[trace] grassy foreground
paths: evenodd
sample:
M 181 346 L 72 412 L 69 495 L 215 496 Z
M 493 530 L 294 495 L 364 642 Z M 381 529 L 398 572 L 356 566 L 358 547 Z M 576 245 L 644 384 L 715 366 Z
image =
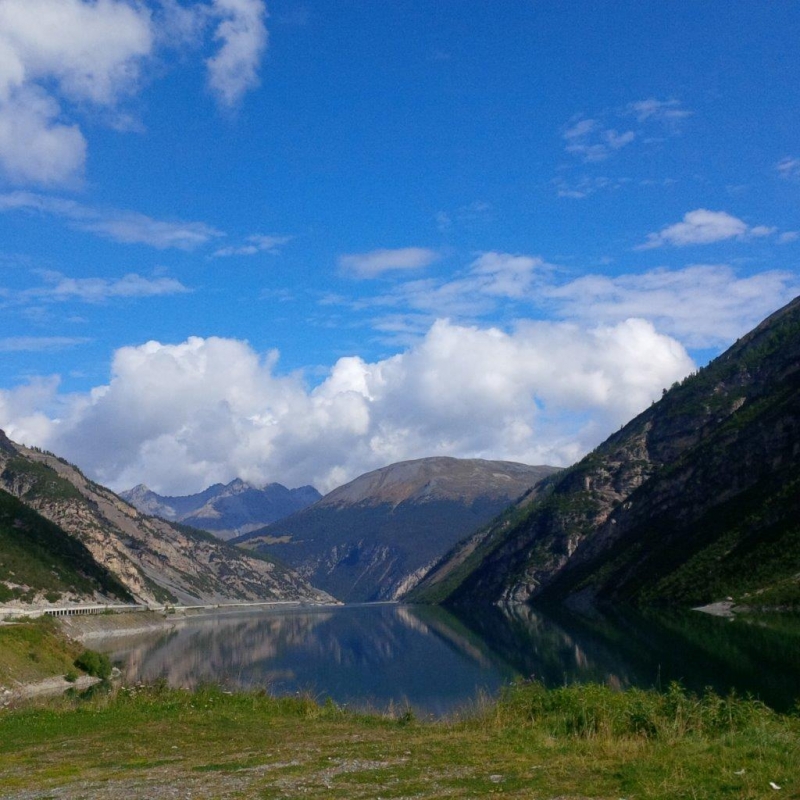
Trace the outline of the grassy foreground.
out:
M 547 690 L 532 683 L 510 689 L 498 702 L 489 702 L 458 721 L 422 722 L 402 713 L 393 717 L 359 714 L 305 698 L 274 699 L 263 693 L 226 693 L 216 687 L 190 692 L 158 686 L 123 689 L 113 693 L 0 713 L 0 797 L 7 798 L 323 798 L 470 798 L 497 795 L 521 798 L 800 798 L 800 717 L 776 714 L 754 701 L 714 696 L 695 697 L 674 686 L 666 694 L 638 691 L 617 692 L 598 685 Z
M 54 618 L 42 617 L 31 621 L 0 626 L 0 686 L 11 686 L 21 683 L 30 683 L 42 680 L 55 675 L 62 675 L 74 669 L 73 662 L 83 649 L 81 645 L 66 639 Z

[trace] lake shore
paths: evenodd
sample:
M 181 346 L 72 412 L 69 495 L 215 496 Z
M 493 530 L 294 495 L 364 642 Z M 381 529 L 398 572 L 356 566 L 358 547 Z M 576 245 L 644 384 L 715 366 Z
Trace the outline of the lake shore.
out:
M 273 698 L 262 692 L 227 692 L 213 688 L 190 691 L 138 686 L 86 700 L 52 700 L 0 714 L 0 795 L 7 800 L 42 800 L 47 797 L 125 800 L 130 797 L 244 800 L 269 797 L 368 800 L 379 798 L 473 798 L 501 794 L 506 797 L 574 800 L 622 798 L 766 798 L 781 790 L 784 797 L 797 797 L 800 790 L 800 719 L 775 713 L 755 701 L 709 695 L 698 697 L 675 688 L 666 693 L 633 690 L 618 692 L 596 684 L 548 690 L 534 683 L 510 688 L 499 701 L 480 704 L 470 712 L 448 720 L 420 721 L 400 707 L 391 714 L 362 714 L 305 697 Z

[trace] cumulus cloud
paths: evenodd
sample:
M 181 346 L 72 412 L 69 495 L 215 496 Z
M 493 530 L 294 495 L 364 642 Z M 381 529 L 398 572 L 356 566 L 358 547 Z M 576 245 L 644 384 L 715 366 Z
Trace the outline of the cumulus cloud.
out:
M 121 489 L 142 481 L 162 492 L 188 492 L 238 475 L 253 482 L 279 481 L 293 486 L 311 482 L 325 491 L 363 472 L 398 460 L 433 455 L 514 459 L 530 463 L 569 464 L 695 367 L 679 343 L 657 332 L 649 322 L 633 319 L 589 328 L 567 323 L 528 322 L 512 332 L 437 321 L 419 343 L 386 359 L 370 363 L 358 357 L 340 358 L 317 387 L 308 388 L 299 375 L 279 375 L 276 353 L 258 354 L 243 341 L 194 337 L 176 346 L 153 342 L 116 351 L 109 383 L 83 395 L 59 396 L 55 380 L 0 392 L 0 424 L 13 438 L 49 448 L 76 462 L 96 479 Z
M 244 244 L 223 247 L 214 252 L 214 257 L 247 256 L 263 252 L 274 254 L 278 253 L 281 247 L 291 241 L 293 237 L 289 236 L 252 235 L 247 237 Z
M 774 227 L 760 226 L 750 227 L 743 221 L 725 212 L 708 210 L 700 208 L 685 214 L 682 221 L 666 227 L 658 232 L 648 234 L 647 240 L 636 249 L 642 250 L 658 248 L 667 245 L 680 247 L 689 245 L 708 244 L 731 239 L 742 239 L 746 237 L 761 237 L 771 235 L 777 231 Z
M 728 344 L 752 328 L 772 311 L 783 305 L 800 292 L 800 282 L 794 273 L 775 270 L 740 278 L 729 265 L 693 265 L 679 270 L 658 269 L 642 273 L 616 276 L 588 275 L 561 286 L 548 287 L 543 293 L 555 303 L 559 314 L 585 324 L 592 321 L 613 324 L 630 317 L 646 318 L 654 323 L 658 330 L 675 337 L 688 347 L 706 347 Z
M 258 85 L 258 66 L 267 45 L 268 33 L 265 25 L 266 9 L 262 0 L 212 0 L 213 13 L 221 19 L 213 37 L 222 43 L 218 53 L 207 61 L 209 86 L 223 105 L 229 108 L 236 106 L 247 91 Z
M 76 0 L 4 0 L 0 5 L 0 167 L 9 179 L 19 183 L 31 182 L 46 185 L 67 183 L 81 178 L 86 155 L 86 141 L 77 126 L 62 122 L 60 105 L 55 94 L 69 102 L 114 107 L 122 96 L 136 91 L 142 62 L 151 52 L 153 41 L 149 13 L 146 8 L 118 0 L 99 0 L 95 4 Z
M 102 110 L 112 126 L 127 130 L 139 128 L 135 118 L 119 107 L 141 90 L 145 67 L 161 47 L 198 47 L 210 25 L 214 25 L 214 39 L 220 44 L 216 54 L 206 61 L 209 86 L 222 107 L 231 108 L 258 83 L 258 66 L 267 45 L 264 0 L 216 0 L 184 6 L 174 0 L 158 0 L 152 12 L 146 3 L 135 0 L 1 0 L 0 5 L 0 171 L 15 184 L 73 185 L 81 181 L 85 166 L 87 145 L 81 129 L 66 115 L 88 105 Z
M 45 214 L 66 220 L 72 227 L 93 233 L 105 238 L 124 243 L 145 244 L 160 249 L 173 248 L 191 250 L 225 234 L 201 222 L 170 221 L 158 220 L 137 212 L 115 209 L 102 209 L 90 207 L 71 200 L 22 191 L 0 194 L 0 212 L 20 211 Z
M 373 278 L 390 271 L 415 270 L 423 268 L 433 263 L 441 257 L 437 251 L 431 249 L 418 247 L 408 247 L 396 249 L 378 249 L 363 253 L 341 255 L 338 260 L 339 266 L 344 272 L 360 278 Z
M 59 105 L 43 92 L 34 88 L 15 91 L 5 102 L 0 99 L 0 169 L 11 182 L 19 184 L 31 181 L 43 185 L 62 185 L 74 182 L 82 175 L 86 156 L 86 140 L 77 126 L 59 122 Z
M 58 82 L 61 93 L 72 99 L 102 104 L 113 104 L 121 94 L 131 91 L 138 82 L 141 59 L 150 53 L 152 45 L 150 14 L 146 8 L 119 0 L 98 0 L 94 4 L 78 0 L 5 0 L 0 6 L 0 39 L 6 54 L 0 86 L 5 95 L 28 80 L 50 79 Z

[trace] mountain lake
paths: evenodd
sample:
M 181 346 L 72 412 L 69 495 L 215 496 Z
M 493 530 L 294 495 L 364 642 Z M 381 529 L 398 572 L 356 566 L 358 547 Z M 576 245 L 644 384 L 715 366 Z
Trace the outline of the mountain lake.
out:
M 472 706 L 483 697 L 495 697 L 503 686 L 520 679 L 536 679 L 551 687 L 576 682 L 601 682 L 616 687 L 667 688 L 673 680 L 698 693 L 709 687 L 720 693 L 750 694 L 781 711 L 792 709 L 800 696 L 800 617 L 786 615 L 722 618 L 694 612 L 576 616 L 562 611 L 548 612 L 525 607 L 453 613 L 437 607 L 369 604 L 356 606 L 279 608 L 256 612 L 221 613 L 214 616 L 175 618 L 175 626 L 146 634 L 93 640 L 91 646 L 108 654 L 122 671 L 124 684 L 165 680 L 171 685 L 186 688 L 214 682 L 232 690 L 262 688 L 274 694 L 309 693 L 320 701 L 330 698 L 338 704 L 375 709 L 411 709 L 419 716 L 444 716 Z

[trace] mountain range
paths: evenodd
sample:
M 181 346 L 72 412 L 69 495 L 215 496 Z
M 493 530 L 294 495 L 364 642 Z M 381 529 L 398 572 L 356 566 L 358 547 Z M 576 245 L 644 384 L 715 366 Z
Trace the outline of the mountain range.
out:
M 800 297 L 768 318 L 706 367 L 670 388 L 660 399 L 569 469 L 474 459 L 429 458 L 399 463 L 363 475 L 304 508 L 228 542 L 165 517 L 211 521 L 229 533 L 286 503 L 307 504 L 318 495 L 310 486 L 291 491 L 275 483 L 258 490 L 238 480 L 185 498 L 162 497 L 140 486 L 127 495 L 160 517 L 149 516 L 53 454 L 16 444 L 0 432 L 0 604 L 10 600 L 59 602 L 104 598 L 144 602 L 225 602 L 251 600 L 371 601 L 400 599 L 453 605 L 556 603 L 580 608 L 598 604 L 697 605 L 726 598 L 761 607 L 800 606 Z
M 350 602 L 397 599 L 403 596 L 456 541 L 492 519 L 542 478 L 557 471 L 555 467 L 533 466 L 510 462 L 433 457 L 394 464 L 366 474 L 338 488 L 305 510 L 232 541 L 242 546 L 281 559 L 312 583 L 338 598 Z
M 578 606 L 621 603 L 697 605 L 730 597 L 756 606 L 800 605 L 800 301 L 799 297 L 764 322 L 703 369 L 666 391 L 663 397 L 571 468 L 547 478 L 498 520 L 458 543 L 423 579 L 409 599 L 452 604 L 554 602 Z
M 13 443 L 0 431 L 0 601 L 13 599 L 74 601 L 104 597 L 141 602 L 225 603 L 234 601 L 291 600 L 331 601 L 327 594 L 316 590 L 291 570 L 262 557 L 255 557 L 216 539 L 211 534 L 144 515 L 109 490 L 87 479 L 77 468 L 52 454 Z
M 279 483 L 272 483 L 260 488 L 247 483 L 238 478 L 226 484 L 217 483 L 196 494 L 185 496 L 161 496 L 142 484 L 120 493 L 121 497 L 145 514 L 159 517 L 169 521 L 177 521 L 211 533 L 220 538 L 226 540 L 260 528 L 306 507 L 323 497 L 312 485 L 289 490 Z

